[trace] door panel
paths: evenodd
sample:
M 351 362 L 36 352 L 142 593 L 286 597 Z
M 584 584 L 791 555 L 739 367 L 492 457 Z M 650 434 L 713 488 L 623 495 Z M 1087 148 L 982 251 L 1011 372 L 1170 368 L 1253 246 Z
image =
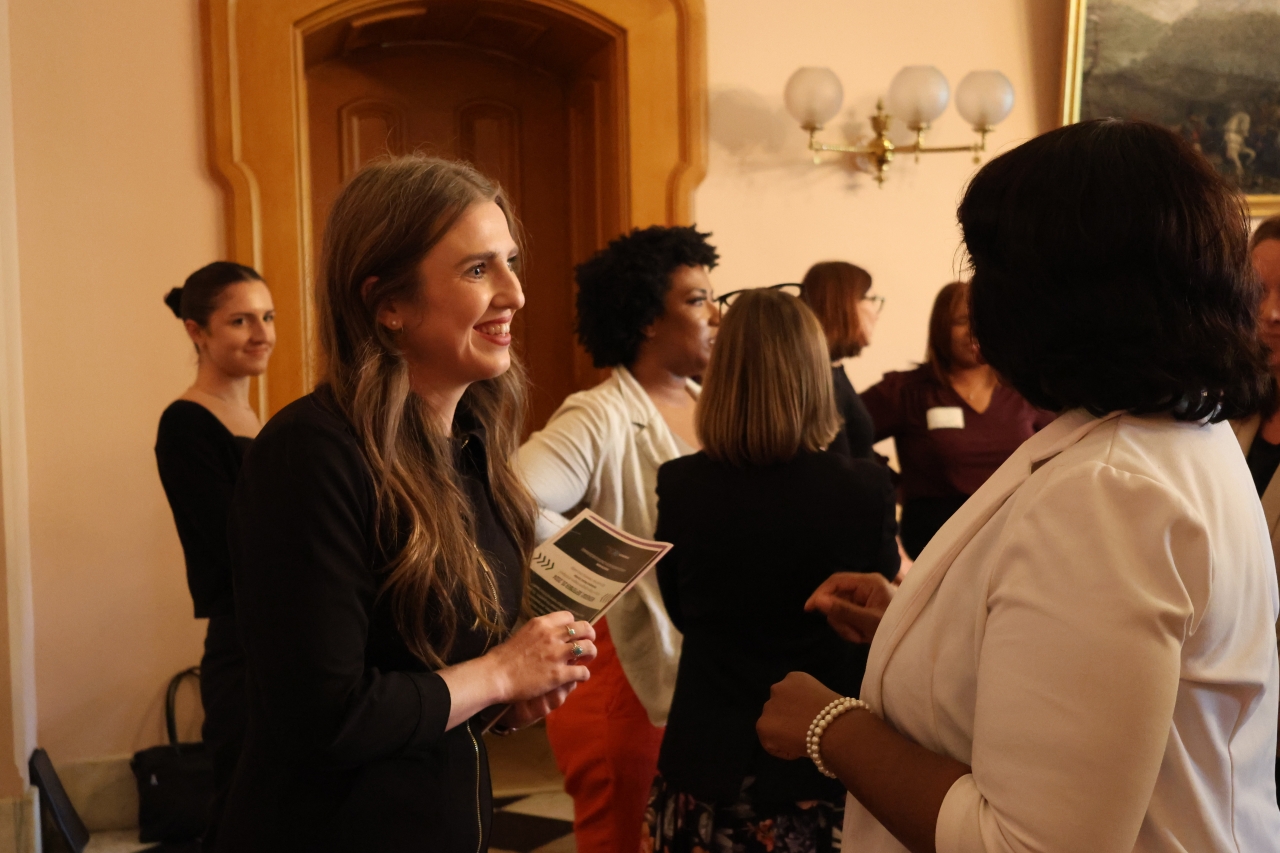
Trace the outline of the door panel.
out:
M 391 104 L 368 100 L 358 100 L 339 108 L 338 119 L 341 130 L 341 178 L 344 183 L 366 162 L 384 154 L 401 154 L 405 152 L 404 135 L 405 120 L 400 108 Z
M 524 227 L 527 243 L 522 275 L 527 307 L 517 314 L 513 330 L 518 351 L 528 366 L 533 385 L 530 427 L 541 426 L 566 395 L 580 387 L 581 372 L 573 330 L 573 289 L 571 261 L 576 252 L 570 238 L 569 85 L 562 77 L 501 55 L 456 45 L 369 47 L 313 65 L 307 72 L 309 109 L 313 219 L 318 232 L 342 183 L 360 165 L 382 155 L 410 152 L 467 160 L 505 188 Z

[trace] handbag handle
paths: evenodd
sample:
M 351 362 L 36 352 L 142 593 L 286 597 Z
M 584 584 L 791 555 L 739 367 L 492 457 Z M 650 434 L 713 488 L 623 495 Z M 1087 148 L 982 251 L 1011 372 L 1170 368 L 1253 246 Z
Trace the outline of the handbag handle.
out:
M 177 673 L 168 684 L 165 709 L 167 730 L 170 745 L 176 748 L 179 744 L 176 720 L 176 695 L 182 681 L 188 677 L 193 677 L 200 681 L 200 669 L 197 665 Z

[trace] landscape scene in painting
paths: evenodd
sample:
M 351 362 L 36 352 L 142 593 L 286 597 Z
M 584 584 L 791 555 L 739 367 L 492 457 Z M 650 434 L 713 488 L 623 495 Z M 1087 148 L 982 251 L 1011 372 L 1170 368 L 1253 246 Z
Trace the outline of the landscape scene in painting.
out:
M 1112 116 L 1152 120 L 1175 130 L 1196 145 L 1219 170 L 1248 194 L 1280 194 L 1280 0 L 1087 0 L 1082 61 L 1081 119 Z

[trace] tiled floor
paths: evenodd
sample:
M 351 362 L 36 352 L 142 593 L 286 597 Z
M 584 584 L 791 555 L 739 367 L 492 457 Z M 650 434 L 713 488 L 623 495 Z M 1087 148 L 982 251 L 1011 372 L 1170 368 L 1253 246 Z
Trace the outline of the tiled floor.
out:
M 490 853 L 576 853 L 572 830 L 572 801 L 565 793 L 558 792 L 496 800 Z M 151 850 L 161 853 L 159 848 L 137 842 L 137 830 L 94 833 L 84 853 L 139 853 Z M 188 853 L 177 848 L 164 848 L 162 853 Z M 198 853 L 198 846 L 192 846 L 191 853 Z
M 198 841 L 183 845 L 160 845 L 139 843 L 137 830 L 124 830 L 93 833 L 83 853 L 202 853 Z
M 125 830 L 94 833 L 85 849 L 85 853 L 134 853 L 144 850 L 155 845 L 139 844 L 137 830 Z
M 543 727 L 535 726 L 508 737 L 487 739 L 495 799 L 495 807 L 491 853 L 576 853 L 572 830 L 573 802 L 563 791 L 563 779 L 557 770 Z
M 563 780 L 556 768 L 543 728 L 537 725 L 507 738 L 488 738 L 495 805 L 490 853 L 576 853 L 572 830 L 573 807 L 571 799 L 563 792 Z M 146 851 L 169 853 L 198 853 L 198 849 L 162 848 L 138 843 L 136 830 L 95 833 L 84 853 L 140 853 Z
M 571 800 L 563 791 L 495 801 L 491 853 L 576 853 L 572 830 L 573 805 Z

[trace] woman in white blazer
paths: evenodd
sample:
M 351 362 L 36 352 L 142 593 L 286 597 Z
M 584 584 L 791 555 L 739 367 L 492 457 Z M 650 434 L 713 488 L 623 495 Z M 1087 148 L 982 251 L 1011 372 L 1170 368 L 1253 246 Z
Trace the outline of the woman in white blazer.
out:
M 1280 817 L 1272 776 L 1280 682 L 1273 630 L 1280 605 L 1268 531 L 1227 419 L 1255 412 L 1267 393 L 1265 357 L 1254 330 L 1259 292 L 1248 266 L 1246 214 L 1234 192 L 1186 142 L 1156 125 L 1104 119 L 1047 133 L 992 161 L 973 179 L 958 212 L 971 263 L 973 328 L 987 360 L 1032 403 L 1064 414 L 1022 446 L 938 533 L 898 591 L 846 576 L 819 590 L 811 602 L 838 624 L 875 614 L 892 597 L 874 635 L 860 706 L 852 708 L 813 679 L 795 672 L 777 686 L 757 729 L 774 755 L 815 757 L 850 790 L 844 837 L 845 849 L 864 851 L 1089 851 L 1264 851 L 1280 845 Z
M 1273 555 L 1280 555 L 1280 477 L 1275 476 L 1280 463 L 1280 399 L 1272 399 L 1270 404 L 1263 412 L 1231 422 L 1245 457 L 1270 531 Z M 1280 216 L 1272 216 L 1258 225 L 1250 239 L 1250 257 L 1264 289 L 1259 311 L 1259 335 L 1267 350 L 1274 388 L 1280 388 Z M 1276 781 L 1280 788 L 1280 753 L 1276 765 Z M 1280 622 L 1277 622 L 1277 639 L 1280 644 Z
M 578 336 L 598 368 L 612 367 L 612 376 L 593 388 L 571 395 L 520 451 L 518 464 L 543 511 L 537 536 L 542 540 L 566 523 L 564 517 L 586 506 L 633 535 L 652 538 L 657 520 L 656 475 L 661 464 L 700 449 L 692 418 L 699 389 L 691 378 L 706 370 L 719 317 L 707 271 L 717 264 L 717 251 L 694 228 L 653 226 L 620 237 L 577 269 Z M 576 842 L 579 853 L 607 853 L 636 850 L 677 672 L 682 638 L 665 610 L 655 577 L 651 573 L 615 605 L 597 629 L 598 658 L 591 668 L 592 675 L 547 722 L 548 736 L 574 805 Z

